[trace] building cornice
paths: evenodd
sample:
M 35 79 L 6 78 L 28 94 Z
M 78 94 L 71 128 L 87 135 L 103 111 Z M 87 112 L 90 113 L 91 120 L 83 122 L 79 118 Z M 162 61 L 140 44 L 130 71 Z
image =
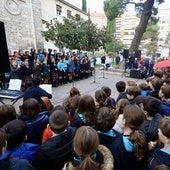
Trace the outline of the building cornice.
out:
M 64 4 L 76 10 L 77 11 L 82 12 L 80 13 L 84 13 L 83 14 L 88 16 L 88 13 L 87 13 L 73 5 L 63 0 L 58 0 L 59 2 Z

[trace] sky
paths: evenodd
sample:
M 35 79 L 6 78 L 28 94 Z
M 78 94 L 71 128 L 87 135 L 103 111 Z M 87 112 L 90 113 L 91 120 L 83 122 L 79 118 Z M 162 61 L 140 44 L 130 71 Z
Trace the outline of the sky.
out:
M 94 11 L 99 12 L 103 12 L 104 11 L 103 8 L 103 4 L 104 0 L 86 0 L 87 4 L 87 10 L 90 9 L 90 12 L 96 12 Z
M 104 0 L 86 0 L 87 6 L 87 12 L 89 8 L 90 10 L 91 14 L 93 12 L 104 12 L 103 8 L 103 4 Z M 65 0 L 68 2 L 80 8 L 80 10 L 82 6 L 81 5 L 82 0 Z M 165 0 L 165 2 L 158 6 L 166 7 L 169 7 L 170 9 L 170 0 Z M 130 1 L 139 2 L 139 0 L 138 0 L 132 0 Z M 132 5 L 131 7 L 130 5 L 129 9 L 133 9 Z M 145 0 L 142 1 L 145 2 Z
M 96 12 L 94 11 L 99 12 L 103 12 L 104 11 L 103 8 L 103 4 L 104 0 L 86 0 L 87 4 L 87 10 L 90 9 L 90 12 Z M 165 0 L 166 1 L 159 6 L 163 7 L 170 7 L 170 0 Z M 140 1 L 138 0 L 133 0 L 136 1 Z

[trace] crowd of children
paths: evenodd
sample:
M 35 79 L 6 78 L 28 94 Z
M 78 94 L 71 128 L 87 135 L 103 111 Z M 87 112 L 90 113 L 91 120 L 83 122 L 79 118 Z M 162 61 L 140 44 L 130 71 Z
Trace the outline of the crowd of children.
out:
M 90 59 L 87 55 L 88 54 L 82 54 L 78 55 L 74 52 L 65 54 L 63 51 L 63 53 L 59 53 L 55 50 L 48 49 L 48 52 L 44 49 L 40 49 L 36 50 L 32 48 L 30 51 L 24 51 L 20 48 L 19 50 L 14 52 L 14 53 L 10 58 L 10 72 L 5 74 L 4 76 L 1 76 L 1 87 L 4 88 L 6 87 L 5 83 L 7 84 L 10 79 L 18 79 L 22 80 L 22 91 L 23 91 L 28 87 L 32 85 L 32 78 L 40 78 L 42 83 L 46 84 L 50 83 L 55 87 L 59 85 L 66 84 L 64 83 L 75 81 L 82 79 L 87 78 L 92 75 L 92 73 L 94 70 L 95 59 L 93 58 Z M 8 73 L 8 77 L 7 79 L 7 75 Z
M 21 169 L 52 170 L 130 170 L 166 170 L 170 169 L 170 95 L 169 72 L 155 71 L 152 77 L 147 78 L 145 83 L 138 84 L 132 80 L 125 82 L 120 80 L 114 85 L 119 94 L 116 99 L 111 97 L 111 90 L 108 86 L 103 86 L 96 90 L 94 97 L 88 94 L 82 95 L 76 87 L 71 87 L 69 96 L 63 100 L 62 105 L 54 106 L 51 111 L 43 111 L 38 101 L 34 98 L 29 98 L 25 100 L 20 108 L 21 112 L 16 114 L 15 108 L 10 105 L 0 105 L 0 169 Z

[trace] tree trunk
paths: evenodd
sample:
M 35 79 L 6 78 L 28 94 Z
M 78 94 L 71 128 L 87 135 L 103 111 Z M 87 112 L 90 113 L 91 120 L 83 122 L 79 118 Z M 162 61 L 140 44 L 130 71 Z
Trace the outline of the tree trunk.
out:
M 152 8 L 154 4 L 154 0 L 147 0 L 147 2 L 146 0 L 144 4 L 143 2 L 143 9 L 139 24 L 136 29 L 135 32 L 134 38 L 133 39 L 129 50 L 130 54 L 137 50 L 140 44 L 140 42 L 144 33 L 146 30 L 147 25 L 152 13 Z

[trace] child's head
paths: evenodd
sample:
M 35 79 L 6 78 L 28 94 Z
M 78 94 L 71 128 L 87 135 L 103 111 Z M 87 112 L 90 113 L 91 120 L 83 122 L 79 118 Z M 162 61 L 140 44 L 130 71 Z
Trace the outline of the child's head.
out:
M 73 147 L 76 154 L 78 155 L 82 162 L 81 163 L 79 166 L 79 169 L 83 170 L 88 169 L 95 169 L 97 168 L 94 168 L 99 166 L 95 161 L 94 163 L 93 159 L 92 159 L 95 153 L 98 149 L 99 144 L 99 140 L 97 132 L 92 128 L 88 126 L 83 126 L 79 128 L 76 133 L 73 142 Z
M 146 83 L 140 83 L 139 86 L 140 89 L 143 90 L 150 90 L 150 86 Z
M 5 131 L 1 128 L 0 129 L 0 155 L 1 155 L 5 152 L 7 143 L 6 139 L 6 135 Z
M 49 124 L 50 128 L 55 134 L 59 134 L 65 131 L 66 128 L 68 124 L 68 116 L 66 112 L 62 110 L 54 110 L 56 111 L 52 112 L 49 118 Z
M 27 114 L 29 118 L 29 119 L 33 119 L 37 117 L 37 115 L 41 112 L 41 108 L 39 103 L 36 99 L 32 98 L 28 98 L 30 99 L 25 100 L 22 105 L 23 106 L 20 106 L 21 113 Z
M 165 117 L 160 121 L 159 126 L 158 133 L 160 141 L 165 144 L 166 141 L 169 141 L 168 143 L 170 143 L 170 121 L 170 117 Z
M 96 125 L 97 129 L 101 131 L 102 132 L 106 132 L 110 130 L 114 125 L 116 120 L 115 119 L 113 111 L 109 108 L 107 107 L 103 107 L 101 108 L 100 108 L 98 113 L 97 116 L 96 121 Z
M 136 105 L 127 105 L 124 109 L 123 114 L 124 124 L 125 128 L 126 126 L 135 131 L 136 130 L 142 125 L 145 119 L 145 116 L 142 110 Z
M 143 101 L 143 109 L 146 115 L 153 117 L 160 111 L 161 107 L 161 101 L 154 97 L 150 96 L 146 96 L 144 100 Z
M 151 89 L 154 90 L 160 90 L 160 89 L 163 84 L 163 80 L 159 78 L 156 78 L 156 77 L 152 79 L 149 83 Z
M 128 100 L 126 99 L 121 99 L 116 103 L 115 114 L 117 118 L 120 114 L 123 114 L 123 109 L 124 111 L 125 106 L 130 104 Z
M 3 128 L 5 130 L 7 139 L 7 148 L 10 149 L 14 149 L 20 146 L 26 139 L 27 131 L 27 127 L 25 122 L 21 120 L 17 119 L 15 120 L 13 120 L 4 125 Z
M 70 90 L 70 97 L 77 95 L 80 95 L 80 91 L 75 87 L 72 87 Z
M 147 149 L 147 145 L 144 137 L 138 130 L 143 123 L 145 119 L 145 116 L 142 110 L 136 105 L 127 105 L 124 110 L 123 115 L 124 132 L 125 132 L 127 128 L 129 133 L 129 128 L 131 132 L 127 135 L 130 135 L 130 140 L 133 144 L 134 148 L 134 153 L 137 159 L 140 160 L 143 158 L 145 153 Z
M 77 114 L 78 113 L 84 114 L 88 125 L 93 125 L 95 120 L 93 119 L 95 119 L 95 115 L 96 111 L 95 104 L 94 100 L 92 96 L 87 94 L 88 95 L 81 96 L 80 99 L 77 110 Z
M 107 104 L 107 101 L 108 97 L 106 93 L 102 90 L 96 90 L 95 93 L 95 99 L 98 104 L 99 104 L 99 108 L 102 107 Z
M 170 85 L 164 85 L 162 86 L 161 87 L 159 93 L 159 97 L 162 99 L 170 99 Z
M 116 84 L 116 88 L 119 93 L 124 92 L 126 88 L 126 83 L 123 81 L 118 81 Z
M 5 104 L 3 105 L 1 105 L 0 108 L 0 127 L 1 127 L 8 122 L 17 118 L 16 110 L 15 109 L 13 105 Z
M 103 90 L 107 95 L 107 97 L 110 97 L 111 93 L 111 89 L 107 86 L 104 86 L 100 89 Z
M 126 84 L 126 87 L 137 86 L 137 85 L 136 81 L 132 80 L 128 80 Z
M 141 89 L 137 86 L 130 86 L 126 89 L 126 93 L 128 100 L 130 100 L 136 98 L 137 96 L 141 94 Z

